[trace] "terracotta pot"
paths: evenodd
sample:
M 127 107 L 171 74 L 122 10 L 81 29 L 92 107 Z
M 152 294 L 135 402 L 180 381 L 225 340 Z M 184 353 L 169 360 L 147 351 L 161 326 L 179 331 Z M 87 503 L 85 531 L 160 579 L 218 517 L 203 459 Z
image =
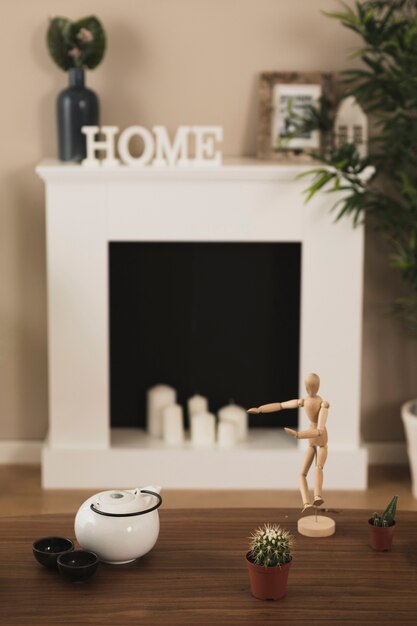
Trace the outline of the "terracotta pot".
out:
M 369 533 L 370 537 L 370 543 L 372 548 L 377 551 L 388 551 L 391 549 L 395 527 L 395 523 L 388 527 L 380 527 L 372 525 L 372 518 L 368 520 Z
M 257 599 L 266 600 L 279 600 L 285 596 L 288 576 L 291 561 L 286 564 L 279 567 L 268 567 L 256 565 L 249 560 L 249 553 L 246 554 L 246 563 L 248 568 L 252 595 Z

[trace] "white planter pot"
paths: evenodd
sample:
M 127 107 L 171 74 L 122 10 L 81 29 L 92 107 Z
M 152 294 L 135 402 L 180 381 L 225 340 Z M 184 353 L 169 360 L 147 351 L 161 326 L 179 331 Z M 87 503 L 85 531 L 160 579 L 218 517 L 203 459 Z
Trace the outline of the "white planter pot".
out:
M 405 430 L 407 442 L 407 449 L 409 458 L 412 481 L 412 492 L 414 497 L 417 498 L 417 398 L 406 403 L 402 407 L 402 418 Z

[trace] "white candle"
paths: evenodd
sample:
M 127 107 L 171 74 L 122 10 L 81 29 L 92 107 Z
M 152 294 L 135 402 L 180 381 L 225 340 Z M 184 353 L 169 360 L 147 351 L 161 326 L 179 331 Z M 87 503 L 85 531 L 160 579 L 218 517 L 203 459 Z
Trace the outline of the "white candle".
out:
M 163 437 L 164 440 L 167 445 L 180 445 L 184 440 L 184 434 L 183 411 L 182 406 L 175 404 L 164 408 L 162 411 Z
M 196 394 L 188 399 L 187 405 L 188 409 L 188 415 L 191 422 L 192 415 L 199 414 L 208 412 L 208 401 L 206 397 Z
M 208 413 L 208 402 L 207 398 L 198 394 L 196 394 L 189 398 L 187 402 L 188 416 L 191 434 L 191 440 L 193 440 L 193 425 L 192 416 L 197 414 Z
M 244 441 L 247 439 L 248 425 L 248 416 L 247 411 L 243 408 L 232 403 L 218 410 L 218 416 L 220 421 L 228 421 L 233 423 L 236 425 L 237 433 L 237 441 Z
M 210 413 L 202 413 L 200 414 L 192 415 L 191 420 L 191 440 L 193 445 L 200 446 L 210 446 L 215 444 L 215 424 L 216 420 L 214 415 Z
M 165 385 L 156 385 L 148 390 L 147 395 L 147 429 L 150 436 L 162 438 L 162 410 L 166 407 L 176 403 L 176 391 L 172 387 Z
M 217 432 L 218 438 L 218 446 L 227 448 L 235 446 L 237 442 L 237 428 L 235 423 L 226 420 L 218 422 L 218 428 Z

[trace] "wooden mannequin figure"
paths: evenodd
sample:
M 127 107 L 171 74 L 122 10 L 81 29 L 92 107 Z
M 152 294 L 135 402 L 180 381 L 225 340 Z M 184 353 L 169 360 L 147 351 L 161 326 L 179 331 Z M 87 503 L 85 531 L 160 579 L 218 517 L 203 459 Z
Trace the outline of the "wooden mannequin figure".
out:
M 327 457 L 327 449 L 328 437 L 326 427 L 329 403 L 323 400 L 318 394 L 320 379 L 317 374 L 311 373 L 304 380 L 308 397 L 281 402 L 268 404 L 247 410 L 252 414 L 258 414 L 274 412 L 284 409 L 295 409 L 303 407 L 310 421 L 310 429 L 298 432 L 289 428 L 284 429 L 286 433 L 298 439 L 309 439 L 309 444 L 305 456 L 300 476 L 300 489 L 303 505 L 302 512 L 314 508 L 316 512 L 315 516 L 301 517 L 298 523 L 299 532 L 308 536 L 329 536 L 335 532 L 335 522 L 330 518 L 317 515 L 317 507 L 321 506 L 324 501 L 322 496 L 323 472 Z M 314 478 L 314 488 L 313 501 L 311 501 L 307 480 L 307 476 L 313 462 L 316 457 L 316 464 Z

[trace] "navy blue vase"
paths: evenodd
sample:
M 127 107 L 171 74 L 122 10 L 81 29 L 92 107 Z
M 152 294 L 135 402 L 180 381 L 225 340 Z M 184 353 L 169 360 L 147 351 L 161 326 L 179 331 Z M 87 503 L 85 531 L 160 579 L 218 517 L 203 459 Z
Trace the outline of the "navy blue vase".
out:
M 59 157 L 62 161 L 80 161 L 86 157 L 86 137 L 81 131 L 82 126 L 87 125 L 99 125 L 99 103 L 96 94 L 91 90 L 85 87 L 84 82 L 84 70 L 81 68 L 71 68 L 69 71 L 69 87 L 58 94 L 57 103 L 58 139 Z

